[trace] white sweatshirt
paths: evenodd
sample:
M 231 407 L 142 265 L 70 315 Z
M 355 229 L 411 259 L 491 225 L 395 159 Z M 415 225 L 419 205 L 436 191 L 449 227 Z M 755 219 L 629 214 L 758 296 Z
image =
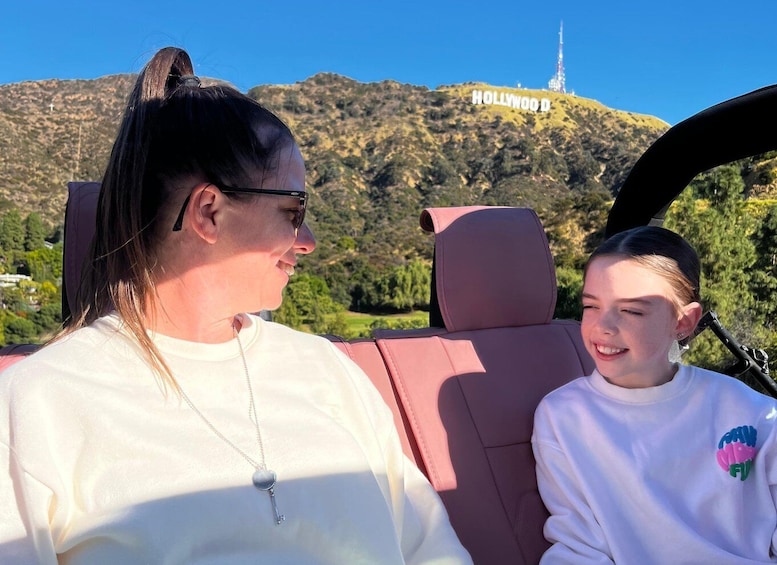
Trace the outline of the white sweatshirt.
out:
M 627 389 L 610 384 L 597 372 L 574 381 L 547 395 L 536 410 L 533 442 L 540 493 L 551 514 L 543 533 L 553 545 L 543 557 L 542 564 L 573 564 L 606 563 L 671 565 L 690 563 L 719 565 L 776 562 L 777 532 L 777 447 L 775 443 L 776 401 L 758 393 L 733 378 L 694 367 L 682 366 L 670 383 L 648 389 Z
M 0 564 L 148 564 L 471 563 L 450 525 L 443 504 L 419 470 L 403 456 L 391 413 L 362 371 L 324 339 L 245 315 L 241 336 L 254 392 L 266 466 L 277 473 L 276 501 L 287 520 L 276 526 L 268 494 L 252 486 L 253 467 L 234 449 L 217 436 L 189 406 L 172 392 L 165 396 L 134 345 L 120 330 L 116 316 L 108 316 L 31 356 L 0 375 Z M 261 459 L 256 429 L 249 416 L 249 393 L 237 341 L 204 345 L 156 335 L 155 341 L 187 396 L 217 430 L 256 461 Z

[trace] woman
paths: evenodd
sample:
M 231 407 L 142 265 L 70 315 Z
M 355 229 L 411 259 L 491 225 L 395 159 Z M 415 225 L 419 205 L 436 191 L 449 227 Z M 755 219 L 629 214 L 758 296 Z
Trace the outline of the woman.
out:
M 185 51 L 169 47 L 158 52 L 139 75 L 112 151 L 99 198 L 95 243 L 72 323 L 63 336 L 5 373 L 0 381 L 0 507 L 0 563 L 458 563 L 470 561 L 451 528 L 441 502 L 419 471 L 403 457 L 390 413 L 365 375 L 326 340 L 264 321 L 246 312 L 277 308 L 298 256 L 312 252 L 316 243 L 304 220 L 306 200 L 303 159 L 290 131 L 275 115 L 228 86 L 201 87 Z

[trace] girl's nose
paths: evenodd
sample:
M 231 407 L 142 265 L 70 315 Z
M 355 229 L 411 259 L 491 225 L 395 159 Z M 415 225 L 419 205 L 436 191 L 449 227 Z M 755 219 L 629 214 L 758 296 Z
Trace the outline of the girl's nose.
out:
M 617 323 L 616 316 L 611 312 L 605 309 L 597 319 L 597 325 L 602 332 L 610 334 L 617 332 Z

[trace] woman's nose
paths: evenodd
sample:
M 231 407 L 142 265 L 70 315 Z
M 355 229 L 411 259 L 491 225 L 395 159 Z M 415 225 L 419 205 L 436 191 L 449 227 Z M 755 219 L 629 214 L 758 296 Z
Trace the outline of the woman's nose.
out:
M 294 247 L 296 252 L 302 254 L 309 254 L 316 248 L 316 240 L 314 235 L 306 223 L 305 223 L 297 230 L 297 236 Z

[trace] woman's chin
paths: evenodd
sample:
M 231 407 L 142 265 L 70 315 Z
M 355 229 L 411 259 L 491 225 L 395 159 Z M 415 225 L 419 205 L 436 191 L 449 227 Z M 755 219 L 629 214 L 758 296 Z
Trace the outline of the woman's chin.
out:
M 275 311 L 281 306 L 283 298 L 280 296 L 275 300 L 269 300 L 265 301 L 265 302 L 261 308 L 261 310 L 268 311 Z

